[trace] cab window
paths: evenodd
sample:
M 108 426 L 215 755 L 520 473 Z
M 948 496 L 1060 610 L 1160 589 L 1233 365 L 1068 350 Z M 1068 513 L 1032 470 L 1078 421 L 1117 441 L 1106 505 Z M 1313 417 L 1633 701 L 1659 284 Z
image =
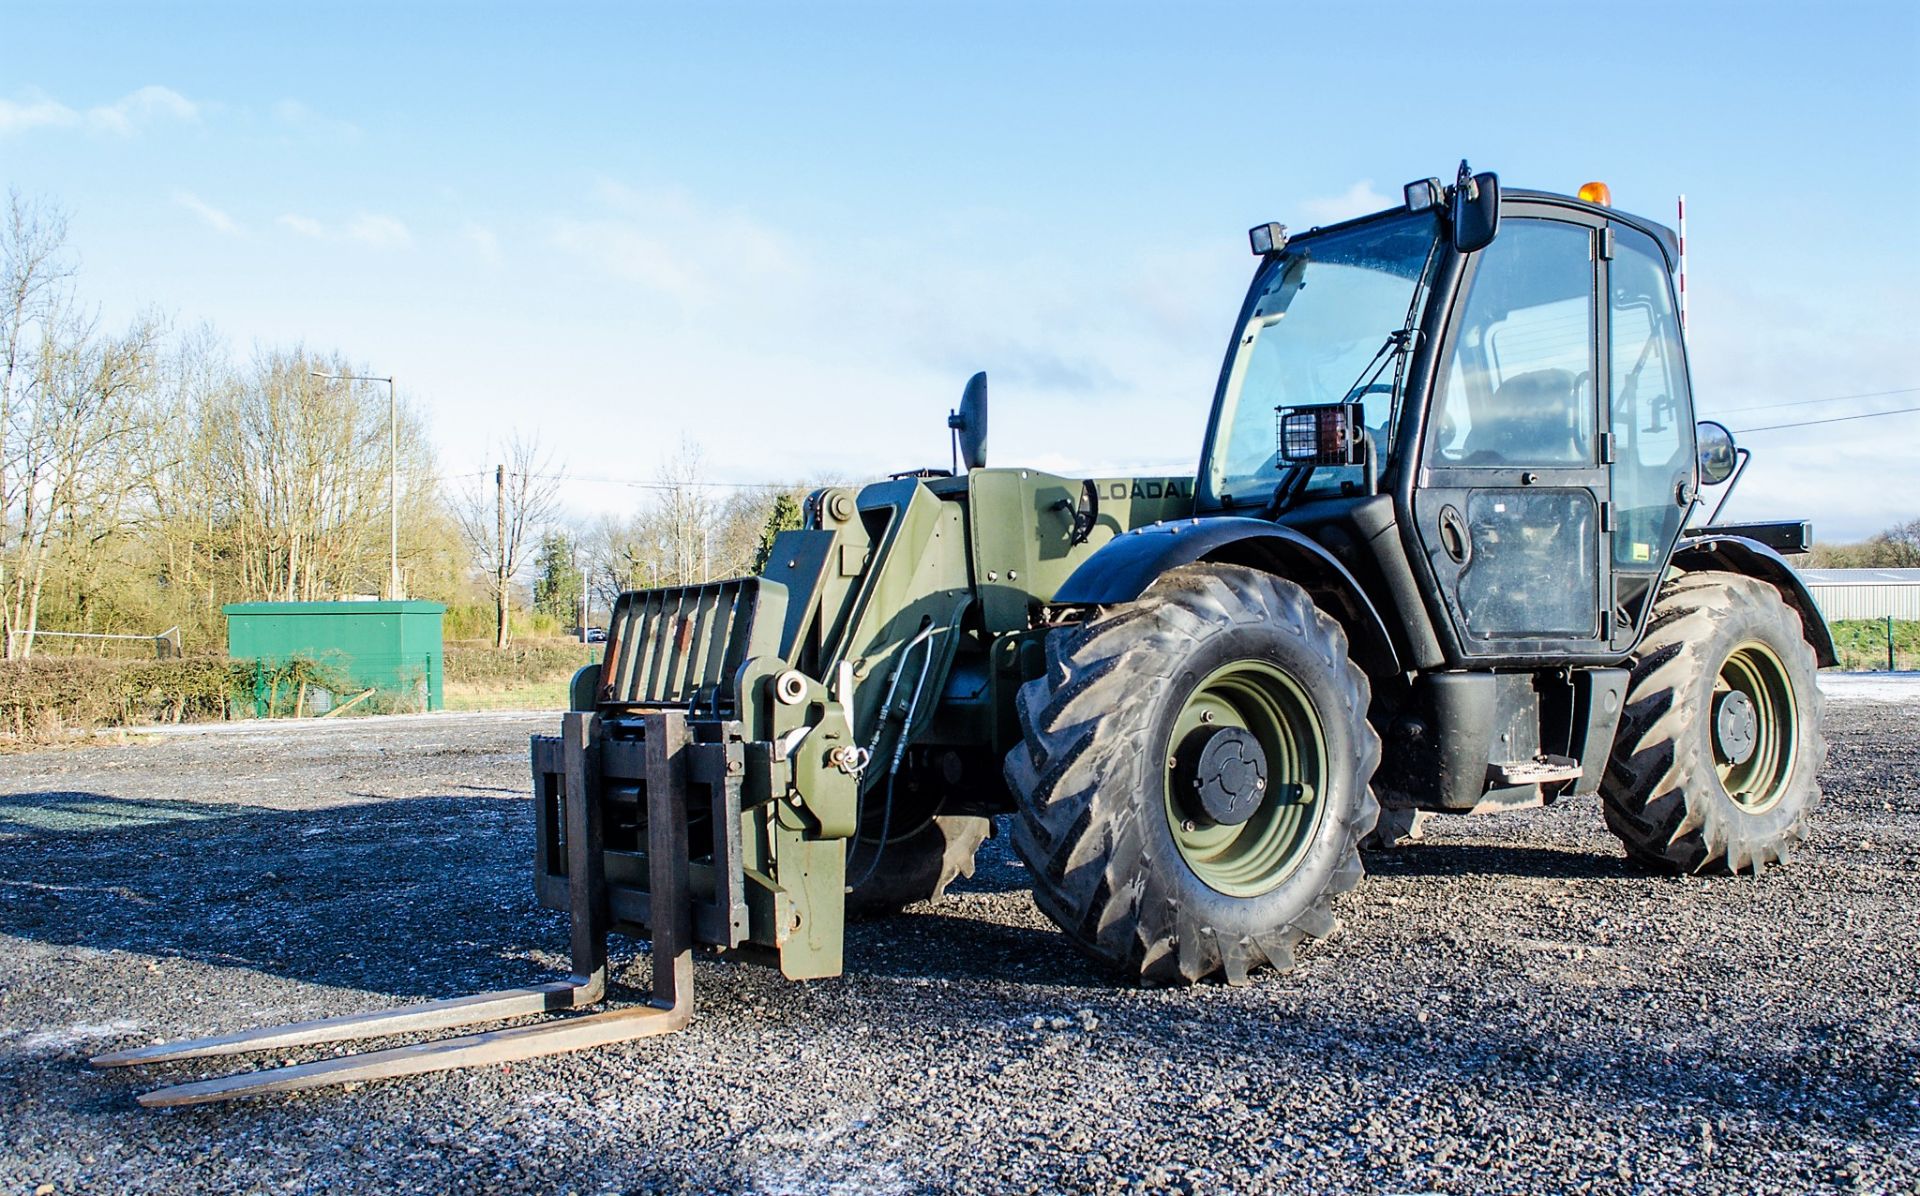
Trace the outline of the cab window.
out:
M 1483 252 L 1464 304 L 1434 427 L 1431 463 L 1442 467 L 1575 466 L 1592 462 L 1595 419 L 1593 268 L 1590 231 L 1586 227 L 1536 219 L 1513 219 Z

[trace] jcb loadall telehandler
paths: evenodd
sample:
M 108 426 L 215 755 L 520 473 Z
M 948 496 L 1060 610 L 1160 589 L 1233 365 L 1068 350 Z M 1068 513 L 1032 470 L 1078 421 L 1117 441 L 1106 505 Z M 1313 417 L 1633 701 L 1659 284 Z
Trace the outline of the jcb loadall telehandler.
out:
M 1722 426 L 1695 422 L 1672 281 L 1676 243 L 1667 229 L 1582 198 L 1507 190 L 1463 166 L 1455 182 L 1416 181 L 1399 208 L 1290 237 L 1279 224 L 1252 230 L 1258 266 L 1226 355 L 1195 476 L 1081 479 L 985 465 L 986 389 L 977 375 L 950 421 L 964 465 L 815 493 L 761 576 L 622 595 L 613 613 L 604 662 L 579 674 L 561 736 L 533 741 L 538 898 L 572 915 L 575 976 L 550 985 L 108 1056 L 100 1064 L 151 1062 L 452 1026 L 600 1002 L 609 929 L 653 940 L 653 1000 L 600 1013 L 173 1087 L 141 1099 L 171 1105 L 532 1056 L 679 1029 L 690 1015 L 693 945 L 769 961 L 797 980 L 840 973 L 844 915 L 936 897 L 971 866 L 995 816 L 1008 815 L 1039 906 L 1078 944 L 1122 976 L 1149 982 L 1242 981 L 1333 926 L 1332 899 L 1361 880 L 1360 844 L 1382 811 L 1492 812 L 1596 793 L 1630 857 L 1668 872 L 1745 871 L 1784 861 L 1805 837 L 1824 752 L 1815 668 L 1834 661 L 1828 629 L 1783 554 L 1806 550 L 1806 523 L 1689 527 L 1705 486 L 1729 484 L 1745 458 Z

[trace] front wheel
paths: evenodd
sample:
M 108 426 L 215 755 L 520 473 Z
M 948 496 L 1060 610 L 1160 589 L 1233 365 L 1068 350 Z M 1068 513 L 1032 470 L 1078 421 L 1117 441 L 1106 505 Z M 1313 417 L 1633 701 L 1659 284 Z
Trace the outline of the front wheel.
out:
M 1822 797 L 1816 777 L 1828 751 L 1821 728 L 1822 698 L 1816 683 L 1817 664 L 1798 615 L 1771 585 L 1751 577 L 1714 571 L 1684 573 L 1664 588 L 1636 657 L 1620 731 L 1601 790 L 1606 820 L 1634 860 L 1666 872 L 1754 871 L 1787 860 L 1808 835 L 1808 819 Z
M 1005 773 L 1017 800 L 1012 844 L 1031 872 L 1036 904 L 1086 951 L 1119 971 L 1152 982 L 1194 982 L 1218 973 L 1239 984 L 1260 966 L 1291 967 L 1299 940 L 1332 930 L 1331 900 L 1362 878 L 1357 843 L 1373 826 L 1379 810 L 1369 786 L 1381 746 L 1366 717 L 1369 691 L 1365 675 L 1349 661 L 1344 631 L 1299 586 L 1253 569 L 1198 564 L 1170 571 L 1136 602 L 1048 636 L 1048 673 L 1022 687 L 1016 701 L 1026 735 L 1007 757 Z

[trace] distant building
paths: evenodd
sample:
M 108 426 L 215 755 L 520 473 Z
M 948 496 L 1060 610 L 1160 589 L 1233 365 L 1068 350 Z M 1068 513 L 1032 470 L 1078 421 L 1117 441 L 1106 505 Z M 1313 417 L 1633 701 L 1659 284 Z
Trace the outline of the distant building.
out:
M 1920 568 L 1891 569 L 1869 568 L 1807 569 L 1800 572 L 1828 621 L 1855 619 L 1883 619 L 1891 617 L 1897 620 L 1920 621 Z

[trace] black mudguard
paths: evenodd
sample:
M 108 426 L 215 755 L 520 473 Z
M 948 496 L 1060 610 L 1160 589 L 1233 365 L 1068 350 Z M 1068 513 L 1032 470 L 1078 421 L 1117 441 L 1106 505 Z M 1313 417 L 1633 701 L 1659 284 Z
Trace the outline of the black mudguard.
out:
M 1370 676 L 1379 677 L 1403 672 L 1398 652 L 1383 617 L 1347 568 L 1321 545 L 1293 529 L 1249 517 L 1221 516 L 1167 521 L 1135 529 L 1110 540 L 1072 574 L 1052 598 L 1052 605 L 1112 605 L 1134 601 L 1161 575 L 1171 569 L 1200 562 L 1240 564 L 1267 571 L 1305 587 L 1321 608 L 1341 622 L 1347 633 L 1353 657 Z
M 1719 570 L 1751 576 L 1774 585 L 1788 604 L 1800 614 L 1808 641 L 1821 668 L 1838 665 L 1837 652 L 1826 621 L 1801 577 L 1779 553 L 1758 541 L 1740 536 L 1707 534 L 1702 536 L 1683 538 L 1673 554 L 1671 568 L 1676 571 Z

